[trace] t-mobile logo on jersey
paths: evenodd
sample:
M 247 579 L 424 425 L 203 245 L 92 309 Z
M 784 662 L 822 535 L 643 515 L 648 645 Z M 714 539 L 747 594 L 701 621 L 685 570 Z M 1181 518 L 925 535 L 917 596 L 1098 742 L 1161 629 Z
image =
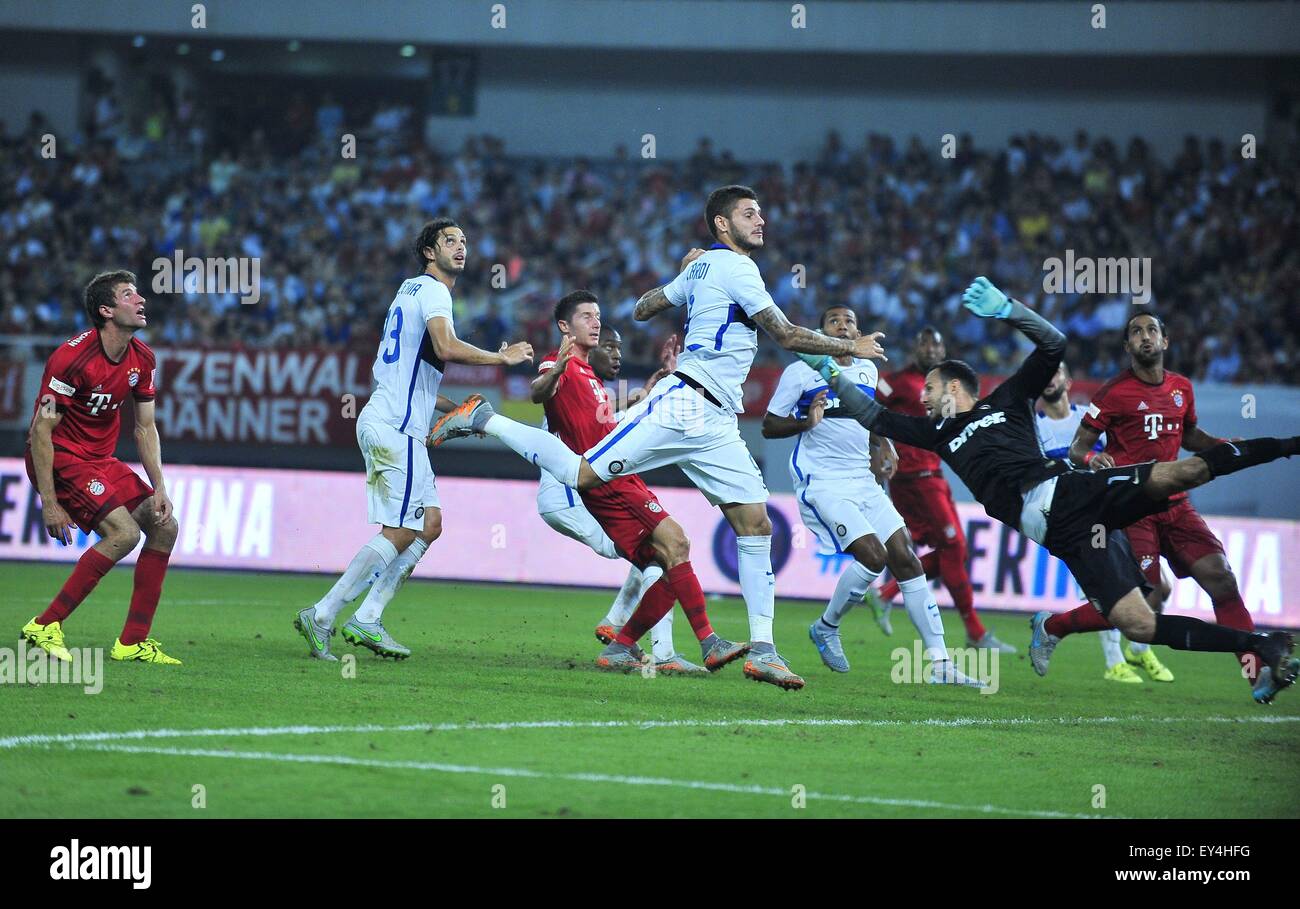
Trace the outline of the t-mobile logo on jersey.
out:
M 1164 428 L 1163 419 L 1163 415 L 1158 413 L 1149 413 L 1144 415 L 1144 426 L 1147 433 L 1148 440 L 1153 440 L 1157 439 L 1158 435 Z

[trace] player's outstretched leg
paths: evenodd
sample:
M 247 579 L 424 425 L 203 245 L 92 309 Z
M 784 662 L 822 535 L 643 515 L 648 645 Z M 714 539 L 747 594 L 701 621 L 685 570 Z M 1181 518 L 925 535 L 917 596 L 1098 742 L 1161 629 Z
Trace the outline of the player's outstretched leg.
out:
M 542 429 L 524 424 L 496 414 L 490 403 L 480 395 L 470 395 L 459 407 L 447 413 L 434 424 L 425 443 L 435 447 L 450 439 L 477 434 L 492 435 L 524 459 L 547 471 L 566 486 L 576 489 L 599 485 L 599 480 L 581 486 L 578 479 L 585 459 L 569 449 L 558 437 Z M 587 473 L 595 476 L 588 465 Z

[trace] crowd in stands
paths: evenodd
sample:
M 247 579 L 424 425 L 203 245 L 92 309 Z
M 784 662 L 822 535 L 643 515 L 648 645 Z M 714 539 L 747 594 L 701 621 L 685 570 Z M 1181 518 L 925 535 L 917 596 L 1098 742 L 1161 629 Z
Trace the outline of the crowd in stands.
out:
M 67 336 L 85 326 L 80 290 L 96 270 L 122 266 L 135 270 L 150 306 L 148 340 L 155 345 L 352 346 L 372 351 L 396 286 L 420 269 L 410 247 L 424 220 L 450 214 L 464 226 L 471 248 L 467 270 L 455 289 L 459 334 L 485 348 L 524 337 L 543 353 L 555 345 L 552 303 L 572 288 L 591 288 L 624 338 L 625 362 L 648 368 L 663 339 L 681 325 L 668 317 L 637 327 L 631 313 L 639 295 L 673 277 L 687 248 L 709 244 L 702 204 L 711 187 L 740 181 L 756 188 L 767 220 L 766 246 L 755 258 L 774 297 L 794 322 L 814 325 L 830 303 L 849 303 L 864 328 L 884 331 L 895 364 L 918 329 L 932 323 L 946 333 L 950 351 L 985 371 L 1008 371 L 1024 356 L 1024 341 L 1004 326 L 970 317 L 960 308 L 960 291 L 981 273 L 1043 312 L 1067 333 L 1076 374 L 1104 378 L 1126 365 L 1119 334 L 1134 305 L 1129 293 L 1046 293 L 1043 264 L 1051 257 L 1150 259 L 1150 308 L 1164 318 L 1171 338 L 1170 365 L 1198 380 L 1300 384 L 1300 232 L 1297 227 L 1297 150 L 1260 147 L 1252 159 L 1235 146 L 1189 137 L 1177 155 L 1161 161 L 1140 138 L 1122 144 L 1082 132 L 1062 139 L 1026 133 L 1002 148 L 980 148 L 964 135 L 950 149 L 873 134 L 856 141 L 832 133 L 808 161 L 739 161 L 704 138 L 686 161 L 644 160 L 622 148 L 586 161 L 518 155 L 488 135 L 449 149 L 425 138 L 419 116 L 401 103 L 348 111 L 335 99 L 291 98 L 294 143 L 256 128 L 227 141 L 188 95 L 159 100 L 153 113 L 126 121 L 103 86 L 78 137 L 60 137 L 54 157 L 41 155 L 44 119 L 0 130 L 0 332 Z M 192 283 L 179 292 L 153 286 L 155 263 L 179 250 L 187 257 L 258 257 L 261 299 L 252 305 Z M 358 126 L 355 158 L 342 155 L 338 137 L 345 122 Z M 759 362 L 785 362 L 776 344 L 761 342 Z

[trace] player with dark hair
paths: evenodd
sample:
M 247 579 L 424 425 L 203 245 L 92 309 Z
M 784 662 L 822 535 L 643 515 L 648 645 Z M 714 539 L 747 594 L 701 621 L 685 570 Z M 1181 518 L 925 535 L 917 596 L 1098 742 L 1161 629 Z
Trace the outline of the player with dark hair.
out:
M 790 690 L 802 688 L 805 681 L 791 670 L 774 645 L 775 577 L 771 561 L 771 523 L 766 510 L 768 492 L 759 469 L 741 436 L 736 415 L 743 411 L 743 387 L 757 351 L 759 327 L 787 350 L 867 358 L 884 356 L 877 331 L 849 341 L 792 324 L 772 301 L 752 256 L 764 246 L 764 221 L 753 189 L 736 185 L 715 189 L 704 206 L 710 232 L 718 241 L 708 250 L 691 249 L 675 279 L 642 295 L 633 313 L 639 322 L 679 307 L 686 309 L 685 345 L 675 373 L 661 380 L 647 397 L 629 409 L 618 429 L 583 455 L 576 454 L 547 433 L 497 414 L 477 395 L 436 423 L 428 441 L 435 446 L 450 438 L 476 434 L 491 435 L 568 486 L 586 492 L 616 478 L 675 463 L 723 515 L 736 533 L 739 584 L 749 617 L 751 650 L 743 671 L 750 678 Z M 610 648 L 626 648 L 617 641 Z
M 331 647 L 335 619 L 344 606 L 366 594 L 353 616 L 341 627 L 344 641 L 365 648 L 384 658 L 406 659 L 412 651 L 393 638 L 382 623 L 383 612 L 442 530 L 440 501 L 428 452 L 421 445 L 437 412 L 447 412 L 458 405 L 438 392 L 447 363 L 509 366 L 532 360 L 533 350 L 527 342 L 503 343 L 497 352 L 485 351 L 456 337 L 451 292 L 465 267 L 468 246 L 464 232 L 452 218 L 441 217 L 424 224 L 413 246 L 422 272 L 402 282 L 388 308 L 379 347 L 372 368 L 374 391 L 357 419 L 356 435 L 366 466 L 368 519 L 382 528 L 357 553 L 338 580 L 318 602 L 297 612 L 292 624 L 307 641 L 312 658 L 335 662 Z
M 1007 320 L 1037 345 L 1015 373 L 984 398 L 977 398 L 978 381 L 971 367 L 958 361 L 943 361 L 927 374 L 923 397 L 928 417 L 911 417 L 889 412 L 840 373 L 830 357 L 805 357 L 835 387 L 844 407 L 870 430 L 937 453 L 956 472 L 990 516 L 1020 530 L 1065 562 L 1094 608 L 1096 617 L 1084 631 L 1116 626 L 1132 640 L 1161 644 L 1183 650 L 1254 653 L 1270 670 L 1272 690 L 1265 702 L 1296 679 L 1300 661 L 1292 657 L 1293 637 L 1286 632 L 1253 633 L 1182 616 L 1153 613 L 1143 595 L 1151 588 L 1137 564 L 1123 528 L 1174 505 L 1171 497 L 1228 474 L 1300 452 L 1300 437 L 1218 442 L 1183 460 L 1079 471 L 1064 461 L 1047 457 L 1035 431 L 1033 403 L 1056 372 L 1065 348 L 1065 336 L 1046 320 L 980 277 L 964 292 L 964 306 L 980 317 Z M 1059 638 L 1044 628 L 1051 615 L 1044 611 L 1034 614 L 1029 656 L 1036 672 L 1043 676 Z
M 845 568 L 821 617 L 809 626 L 809 636 L 826 666 L 836 673 L 851 670 L 841 642 L 840 625 L 850 610 L 862 597 L 887 566 L 901 581 L 906 610 L 924 645 L 924 658 L 931 662 L 924 677 L 928 683 L 984 686 L 960 672 L 949 656 L 938 608 L 902 518 L 872 473 L 873 449 L 891 443 L 840 412 L 838 397 L 818 373 L 800 360 L 785 368 L 765 413 L 761 431 L 766 438 L 798 437 L 789 464 L 802 522 L 816 536 L 822 554 L 850 554 L 854 560 Z M 875 396 L 879 371 L 872 361 L 848 356 L 835 359 L 842 373 L 849 374 L 858 389 L 870 396 Z M 834 337 L 853 339 L 860 335 L 854 310 L 841 305 L 828 308 L 822 315 L 821 330 Z
M 644 574 L 656 564 L 663 576 L 646 589 L 634 613 L 612 638 L 621 647 L 608 646 L 596 660 L 599 667 L 627 672 L 642 667 L 642 655 L 636 642 L 670 612 L 675 602 L 680 602 L 700 645 L 705 669 L 714 672 L 748 652 L 748 645 L 728 642 L 714 632 L 708 620 L 704 592 L 689 560 L 690 543 L 680 525 L 673 520 L 638 475 L 613 477 L 607 484 L 579 492 L 584 506 L 621 555 Z M 592 351 L 599 346 L 602 327 L 598 299 L 588 291 L 576 291 L 561 299 L 555 309 L 555 322 L 563 337 L 560 348 L 543 358 L 531 387 L 531 399 L 544 405 L 548 429 L 575 453 L 590 450 L 613 431 L 617 419 L 607 391 L 588 361 Z M 678 658 L 680 672 L 700 671 L 700 667 Z
M 1151 312 L 1138 312 L 1126 323 L 1124 345 L 1131 367 L 1101 386 L 1084 415 L 1070 445 L 1070 458 L 1077 464 L 1101 468 L 1135 464 L 1149 461 L 1168 462 L 1177 460 L 1180 447 L 1193 453 L 1207 451 L 1227 441 L 1207 433 L 1198 423 L 1193 386 L 1189 379 L 1164 367 L 1164 356 L 1170 342 L 1160 319 Z M 1178 578 L 1192 577 L 1211 599 L 1217 623 L 1248 632 L 1254 630 L 1254 623 L 1244 603 L 1221 542 L 1212 533 L 1185 493 L 1172 496 L 1170 509 L 1144 518 L 1125 529 L 1134 553 L 1145 576 L 1152 585 L 1160 585 L 1160 556 L 1165 556 Z M 1279 689 L 1268 666 L 1260 667 L 1252 654 L 1242 652 L 1237 655 L 1258 699 L 1267 700 Z M 1072 622 L 1063 615 L 1052 633 L 1063 636 L 1072 630 Z M 1107 437 L 1104 451 L 1097 453 L 1093 450 L 1102 432 Z
M 1017 652 L 1015 647 L 1002 641 L 985 628 L 973 604 L 973 589 L 967 567 L 967 544 L 949 485 L 943 474 L 940 458 L 934 453 L 899 442 L 895 469 L 889 480 L 889 494 L 917 545 L 932 547 L 920 560 L 927 579 L 941 578 L 965 627 L 968 646 L 993 649 L 1009 655 Z M 915 337 L 911 362 L 901 370 L 882 376 L 877 387 L 877 400 L 888 408 L 909 416 L 923 416 L 922 391 L 927 373 L 948 356 L 941 332 L 933 326 L 924 326 Z M 890 606 L 901 595 L 899 580 L 891 578 L 877 593 L 868 590 L 867 601 L 886 635 L 892 633 L 889 617 Z
M 1048 457 L 1068 459 L 1072 443 L 1088 408 L 1069 399 L 1073 381 L 1068 366 L 1063 361 L 1041 394 L 1042 406 L 1036 413 L 1038 434 Z M 1103 679 L 1128 684 L 1141 684 L 1143 679 L 1132 666 L 1140 666 L 1154 681 L 1172 682 L 1175 678 L 1147 643 L 1130 642 L 1123 648 L 1123 637 L 1117 629 L 1108 629 L 1098 633 L 1106 666 Z M 1157 566 L 1153 576 L 1147 575 L 1153 586 L 1147 602 L 1154 611 L 1161 612 L 1171 590 Z M 1100 453 L 1104 448 L 1104 440 L 1099 437 L 1090 450 Z M 1131 543 L 1134 535 L 1130 527 L 1127 531 Z M 1141 566 L 1146 571 L 1147 565 L 1142 561 Z
M 41 496 L 43 521 L 49 535 L 64 545 L 71 545 L 71 524 L 102 537 L 81 556 L 65 584 L 46 610 L 22 628 L 21 637 L 60 660 L 71 661 L 62 625 L 107 572 L 145 539 L 136 563 L 133 591 L 123 631 L 110 651 L 110 659 L 177 665 L 181 661 L 164 654 L 158 641 L 149 636 L 178 529 L 163 478 L 160 440 L 155 421 L 155 355 L 135 334 L 147 326 L 145 299 L 137 291 L 135 274 L 119 269 L 94 276 L 85 289 L 84 306 L 92 327 L 58 347 L 47 361 L 29 431 L 26 459 L 27 474 Z M 135 410 L 135 440 L 149 484 L 113 455 L 120 433 L 121 407 L 130 398 Z

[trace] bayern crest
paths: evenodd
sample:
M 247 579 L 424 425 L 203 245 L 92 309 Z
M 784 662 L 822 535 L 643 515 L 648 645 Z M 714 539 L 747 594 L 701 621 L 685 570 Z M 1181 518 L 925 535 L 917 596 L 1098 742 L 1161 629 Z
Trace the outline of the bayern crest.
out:
M 97 479 L 93 479 L 88 483 L 86 488 L 92 495 L 97 497 L 102 495 L 105 491 L 105 487 L 101 480 Z
M 1181 391 L 1173 391 L 1172 396 L 1175 406 L 1182 408 L 1184 401 Z
M 137 367 L 131 367 L 128 371 L 127 381 L 129 386 L 133 388 L 136 387 L 140 379 L 140 369 Z

